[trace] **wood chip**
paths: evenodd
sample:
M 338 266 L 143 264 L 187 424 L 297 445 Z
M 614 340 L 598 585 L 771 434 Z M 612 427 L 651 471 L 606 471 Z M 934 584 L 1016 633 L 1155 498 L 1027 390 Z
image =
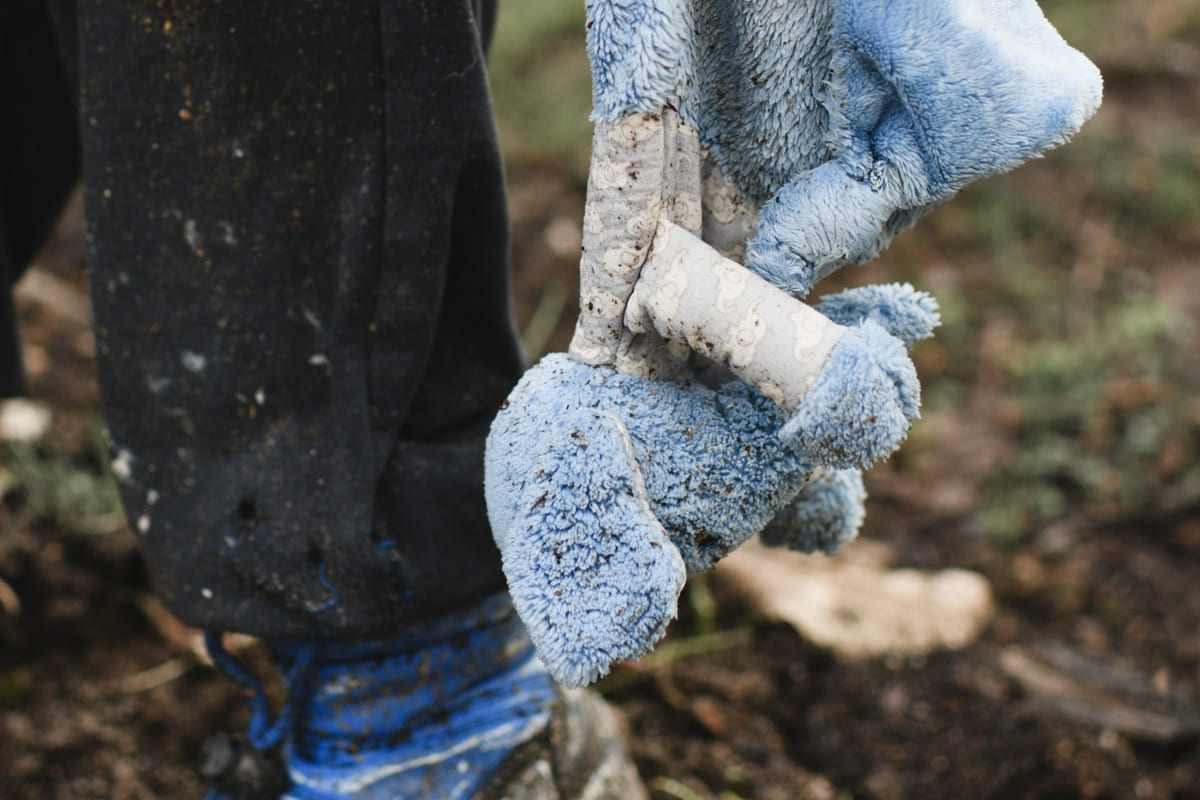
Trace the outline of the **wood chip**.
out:
M 879 545 L 868 542 L 852 544 L 836 557 L 811 556 L 769 548 L 752 541 L 724 560 L 717 570 L 763 615 L 789 623 L 810 640 L 845 657 L 870 657 L 889 653 L 916 654 L 939 648 L 959 649 L 973 642 L 994 615 L 995 605 L 989 583 L 979 574 L 957 569 L 930 572 L 907 569 L 890 569 L 880 562 Z

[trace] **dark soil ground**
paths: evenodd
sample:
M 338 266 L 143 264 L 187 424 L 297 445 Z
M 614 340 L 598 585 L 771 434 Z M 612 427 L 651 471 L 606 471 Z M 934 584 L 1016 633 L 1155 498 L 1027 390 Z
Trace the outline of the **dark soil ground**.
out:
M 867 476 L 871 498 L 864 537 L 889 543 L 902 566 L 975 569 L 991 582 L 999 610 L 978 641 L 959 651 L 847 661 L 814 647 L 786 625 L 767 621 L 716 576 L 710 585 L 719 602 L 715 635 L 686 602 L 669 641 L 704 640 L 689 656 L 619 669 L 601 688 L 626 716 L 640 772 L 659 800 L 781 798 L 901 800 L 905 798 L 1177 800 L 1200 797 L 1200 724 L 1195 699 L 1200 677 L 1200 512 L 1194 504 L 1143 504 L 1134 513 L 1098 494 L 1081 497 L 1056 514 L 1031 521 L 1009 539 L 985 534 L 977 511 L 990 477 L 1019 442 L 1011 398 L 998 389 L 983 364 L 950 404 L 928 418 L 901 456 Z M 177 625 L 154 596 L 128 530 L 88 534 L 34 515 L 26 492 L 13 490 L 0 508 L 0 799 L 17 800 L 200 798 L 206 789 L 194 771 L 200 745 L 213 730 L 240 728 L 247 716 L 237 689 L 197 656 L 195 634 Z M 539 307 L 551 317 L 547 349 L 564 348 L 572 320 L 554 310 L 561 296 L 573 297 L 570 224 L 582 214 L 582 186 L 553 163 L 525 160 L 512 166 L 517 313 L 524 325 Z M 21 303 L 34 395 L 54 411 L 51 439 L 82 470 L 94 457 L 88 431 L 98 407 L 86 320 L 32 298 Z M 1196 233 L 1183 228 L 1157 246 L 1155 279 L 1175 288 L 1184 306 L 1196 299 Z M 894 260 L 855 277 L 886 278 L 888 270 L 914 260 L 950 261 L 960 218 L 951 216 L 913 232 Z M 78 292 L 84 287 L 68 235 L 40 266 Z M 923 373 L 937 374 L 946 351 L 958 346 L 987 349 L 992 339 L 981 335 L 918 355 Z M 1195 88 L 1168 81 L 1160 106 L 1199 109 Z M 1019 189 L 1057 185 L 1068 179 L 1051 172 L 1021 172 L 1009 186 Z M 1122 95 L 1127 104 L 1156 102 L 1135 86 Z M 1019 667 L 1030 660 L 1049 666 L 1049 679 Z M 1195 464 L 1190 443 L 1176 457 Z M 1082 197 L 1063 201 L 1078 209 L 1090 201 Z

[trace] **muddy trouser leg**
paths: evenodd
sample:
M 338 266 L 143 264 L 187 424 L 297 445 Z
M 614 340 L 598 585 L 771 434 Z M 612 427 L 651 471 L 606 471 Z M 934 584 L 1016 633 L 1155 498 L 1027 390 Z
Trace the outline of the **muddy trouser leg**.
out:
M 0 201 L 0 398 L 22 392 L 22 369 L 9 290 L 50 233 L 69 192 L 78 178 L 79 159 L 74 106 L 67 71 L 56 47 L 55 31 L 42 0 L 8 0 L 0 5 Z
M 482 486 L 482 435 L 523 366 L 510 315 L 505 197 L 483 61 L 492 5 L 469 0 L 202 4 L 77 0 L 78 52 L 88 254 L 96 319 L 98 368 L 114 462 L 129 517 L 156 587 L 176 614 L 191 625 L 281 638 L 379 633 L 473 603 L 505 586 L 485 516 Z

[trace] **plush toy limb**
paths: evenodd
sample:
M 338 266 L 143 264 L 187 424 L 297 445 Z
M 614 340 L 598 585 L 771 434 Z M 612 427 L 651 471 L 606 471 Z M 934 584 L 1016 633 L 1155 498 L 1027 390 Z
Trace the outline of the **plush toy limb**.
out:
M 693 351 L 731 369 L 738 377 L 753 385 L 789 412 L 795 410 L 819 374 L 829 355 L 846 331 L 815 310 L 775 288 L 740 265 L 726 259 L 699 238 L 671 224 L 661 222 L 648 259 L 625 312 L 625 327 L 638 332 L 655 331 L 668 340 L 684 343 Z
M 834 324 L 823 315 L 722 256 L 699 239 L 671 224 L 662 224 L 624 315 L 627 327 L 635 331 L 653 330 L 669 341 L 685 342 L 691 349 L 723 365 L 792 414 L 780 435 L 812 462 L 836 467 L 867 466 L 890 454 L 902 440 L 919 409 L 919 383 L 902 344 L 869 318 L 851 330 Z
M 866 498 L 861 471 L 857 469 L 830 470 L 819 469 L 790 505 L 780 510 L 762 533 L 762 541 L 769 546 L 782 546 L 803 552 L 823 551 L 830 554 L 856 537 L 865 515 L 864 503 Z M 917 341 L 929 337 L 940 322 L 936 302 L 932 297 L 905 284 L 889 284 L 854 288 L 823 297 L 816 308 L 838 324 L 853 326 L 872 319 L 910 346 Z
M 930 336 L 940 321 L 933 298 L 904 283 L 860 287 L 822 298 L 818 308 L 832 319 L 853 327 L 850 332 L 862 338 L 862 343 L 854 347 L 840 348 L 832 354 L 821 380 L 813 386 L 806 401 L 780 432 L 785 437 L 795 437 L 803 452 L 818 463 L 839 467 L 868 466 L 850 455 L 859 450 L 870 451 L 871 447 L 862 447 L 857 441 L 877 442 L 874 451 L 883 453 L 888 438 L 878 430 L 879 420 L 872 422 L 869 415 L 837 412 L 851 401 L 851 390 L 862 407 L 892 410 L 895 397 L 886 389 L 884 380 L 866 381 L 860 377 L 875 370 L 890 376 L 900 393 L 899 402 L 906 420 L 916 419 L 919 411 L 919 382 L 908 356 L 899 345 L 898 339 L 909 345 Z M 859 376 L 856 389 L 853 377 L 846 379 L 841 376 Z
M 583 231 L 584 236 L 580 267 L 580 313 L 568 352 L 577 360 L 594 366 L 615 365 L 623 372 L 664 379 L 676 377 L 685 369 L 688 352 L 685 346 L 671 345 L 652 331 L 635 336 L 624 325 L 623 318 L 628 301 L 648 255 L 657 227 L 666 218 L 691 231 L 699 231 L 701 221 L 699 183 L 700 162 L 698 137 L 668 108 L 655 113 L 635 113 L 613 123 L 599 123 L 595 126 Z
M 763 527 L 778 509 L 797 493 L 813 468 L 775 435 L 784 418 L 775 403 L 738 381 L 716 390 L 687 382 L 653 380 L 582 364 L 560 353 L 545 358 L 525 375 L 492 425 L 485 456 L 485 490 L 490 519 L 514 602 L 548 670 L 565 685 L 582 685 L 605 673 L 613 661 L 638 657 L 651 649 L 676 613 L 676 600 L 686 573 L 707 569 Z
M 667 212 L 659 221 L 660 226 L 665 219 L 691 234 L 700 234 L 702 221 L 700 186 L 701 159 L 699 141 L 695 131 L 683 124 L 677 113 L 665 108 L 662 113 L 669 164 L 663 188 Z M 667 378 L 680 375 L 686 371 L 691 352 L 685 343 L 664 338 L 655 330 L 634 331 L 624 324 L 615 365 L 619 372 L 653 378 Z
M 893 452 L 906 435 L 911 422 L 919 417 L 920 393 L 919 379 L 902 343 L 873 321 L 868 320 L 848 332 L 833 352 L 804 400 L 778 434 L 794 448 L 819 464 L 836 467 L 866 467 Z
M 831 555 L 857 536 L 865 515 L 864 503 L 866 496 L 861 473 L 858 469 L 828 470 L 817 470 L 812 479 L 797 496 L 794 502 L 779 511 L 760 534 L 761 541 L 768 546 L 785 548 L 806 553 L 820 551 Z
M 662 191 L 668 177 L 667 135 L 661 114 L 638 114 L 627 116 L 618 123 L 599 123 L 594 128 L 583 229 L 583 246 L 580 264 L 580 312 L 569 351 L 576 360 L 595 366 L 614 364 L 622 333 L 624 309 L 646 259 L 655 231 L 667 205 Z

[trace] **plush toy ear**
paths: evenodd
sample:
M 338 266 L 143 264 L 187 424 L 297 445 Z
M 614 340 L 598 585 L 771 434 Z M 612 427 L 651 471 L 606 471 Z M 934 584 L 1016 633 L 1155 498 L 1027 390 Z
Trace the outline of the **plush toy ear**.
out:
M 837 0 L 833 23 L 834 55 L 827 107 L 835 159 L 800 175 L 779 190 L 761 209 L 758 231 L 747 248 L 747 266 L 783 289 L 802 297 L 814 283 L 844 265 L 872 259 L 900 231 L 973 180 L 1006 171 L 1070 139 L 1099 106 L 1103 80 L 1094 65 L 1060 38 L 1034 0 Z
M 561 376 L 551 360 L 531 369 L 493 425 L 486 453 L 487 505 L 513 602 L 546 668 L 566 687 L 584 686 L 607 673 L 612 662 L 640 657 L 652 648 L 676 614 L 678 595 L 687 576 L 683 560 L 649 505 L 644 481 L 626 428 L 613 414 L 587 406 L 586 390 L 572 403 L 565 396 Z
M 857 179 L 877 182 L 881 161 L 900 172 L 909 208 L 942 199 L 974 180 L 1008 170 L 1068 140 L 1099 107 L 1103 83 L 1097 67 L 1060 37 L 1034 0 L 839 0 L 834 15 L 835 44 L 833 95 L 830 104 L 840 164 Z

